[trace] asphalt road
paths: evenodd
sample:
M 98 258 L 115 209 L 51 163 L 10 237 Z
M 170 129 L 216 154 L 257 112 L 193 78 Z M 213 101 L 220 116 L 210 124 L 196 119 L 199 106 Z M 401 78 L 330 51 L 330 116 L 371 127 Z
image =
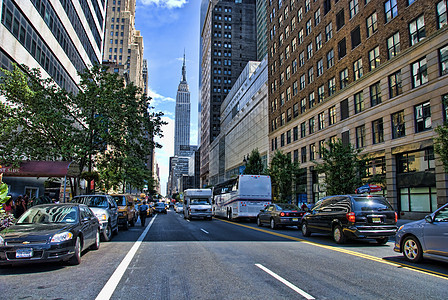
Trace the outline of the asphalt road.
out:
M 430 261 L 417 265 L 407 264 L 402 257 L 393 251 L 393 241 L 381 246 L 369 241 L 355 241 L 342 246 L 335 244 L 329 237 L 316 235 L 305 239 L 295 227 L 273 230 L 248 222 L 230 222 L 218 219 L 212 221 L 200 220 L 187 221 L 180 215 L 170 211 L 166 214 L 147 220 L 147 227 L 136 226 L 127 231 L 121 231 L 109 243 L 102 243 L 99 250 L 86 252 L 82 257 L 82 263 L 78 266 L 69 266 L 62 264 L 45 264 L 0 268 L 0 299 L 314 299 L 446 299 L 448 280 L 448 264 Z

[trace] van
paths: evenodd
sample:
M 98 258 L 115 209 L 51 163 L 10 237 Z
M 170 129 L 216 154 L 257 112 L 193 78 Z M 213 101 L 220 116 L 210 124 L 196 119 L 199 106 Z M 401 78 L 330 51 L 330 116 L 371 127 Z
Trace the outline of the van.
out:
M 205 219 L 212 220 L 212 207 L 211 203 L 212 195 L 212 189 L 186 189 L 183 194 L 184 200 L 184 218 L 188 219 L 195 218 L 201 218 Z

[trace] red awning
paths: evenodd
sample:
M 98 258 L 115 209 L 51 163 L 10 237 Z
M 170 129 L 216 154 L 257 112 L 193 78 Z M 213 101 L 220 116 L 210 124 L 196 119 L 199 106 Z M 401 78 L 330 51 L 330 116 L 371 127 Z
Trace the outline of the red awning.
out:
M 3 176 L 8 177 L 61 177 L 70 176 L 73 172 L 74 163 L 72 167 L 71 162 L 61 161 L 25 161 L 20 163 L 20 167 L 16 168 L 12 167 L 0 167 L 0 173 L 3 173 Z M 68 172 L 70 168 L 72 172 Z

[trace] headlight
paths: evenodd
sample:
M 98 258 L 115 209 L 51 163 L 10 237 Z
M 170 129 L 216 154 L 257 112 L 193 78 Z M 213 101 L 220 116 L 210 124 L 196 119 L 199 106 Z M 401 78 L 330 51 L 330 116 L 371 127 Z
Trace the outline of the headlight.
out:
M 104 214 L 99 214 L 95 216 L 97 217 L 99 221 L 107 221 L 107 217 L 106 214 L 102 213 Z
M 56 234 L 52 237 L 51 242 L 53 243 L 57 243 L 69 240 L 73 238 L 73 234 L 70 232 L 65 232 L 57 234 Z
M 1 235 L 0 238 L 0 246 L 5 246 L 5 241 Z
M 398 230 L 399 231 L 405 226 L 403 225 L 401 225 Z

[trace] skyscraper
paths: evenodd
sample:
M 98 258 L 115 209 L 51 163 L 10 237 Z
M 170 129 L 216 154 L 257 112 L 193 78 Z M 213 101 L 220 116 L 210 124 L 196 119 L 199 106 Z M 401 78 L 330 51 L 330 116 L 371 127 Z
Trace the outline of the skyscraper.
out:
M 181 146 L 188 146 L 190 143 L 190 112 L 191 108 L 190 101 L 190 96 L 189 87 L 187 81 L 186 76 L 185 53 L 184 56 L 182 70 L 182 77 L 178 87 L 176 98 L 175 117 L 175 134 L 174 139 L 175 141 L 174 154 L 178 156 L 181 155 Z
M 201 185 L 209 185 L 209 159 L 210 145 L 220 133 L 220 115 L 221 103 L 229 92 L 248 62 L 257 58 L 256 9 L 254 0 L 211 0 L 209 4 L 202 24 L 201 39 L 201 81 L 200 85 L 201 105 L 201 143 L 200 147 L 201 151 L 200 157 L 201 161 Z

